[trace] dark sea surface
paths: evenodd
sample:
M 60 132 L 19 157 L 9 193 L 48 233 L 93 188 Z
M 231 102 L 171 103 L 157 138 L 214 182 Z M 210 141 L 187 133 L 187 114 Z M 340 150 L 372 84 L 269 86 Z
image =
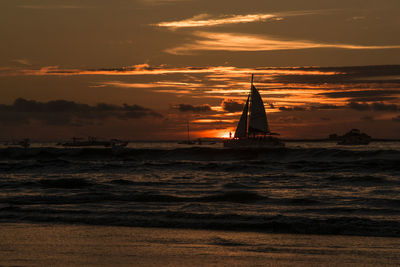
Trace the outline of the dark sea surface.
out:
M 400 142 L 375 142 L 365 146 L 344 147 L 331 143 L 290 142 L 286 148 L 268 150 L 264 149 L 256 150 L 224 149 L 221 144 L 196 146 L 179 145 L 175 143 L 160 142 L 131 144 L 125 149 L 93 148 L 64 148 L 51 144 L 33 144 L 30 149 L 0 147 L 0 223 L 49 223 L 122 226 L 232 230 L 277 233 L 379 236 L 400 237 Z

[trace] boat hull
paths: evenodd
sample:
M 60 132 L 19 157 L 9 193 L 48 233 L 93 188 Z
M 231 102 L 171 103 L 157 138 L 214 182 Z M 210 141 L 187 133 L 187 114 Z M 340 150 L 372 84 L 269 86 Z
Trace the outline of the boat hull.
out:
M 345 140 L 343 140 L 339 142 L 336 144 L 341 145 L 368 145 L 370 142 L 370 140 L 349 140 L 351 141 Z
M 62 143 L 61 145 L 65 147 L 126 147 L 128 143 L 127 141 L 117 141 L 113 140 L 111 141 L 77 141 Z
M 224 147 L 233 148 L 280 148 L 285 147 L 285 145 L 280 139 L 271 137 L 268 137 L 264 138 L 257 138 L 235 139 L 231 139 L 225 140 L 223 141 L 223 145 Z

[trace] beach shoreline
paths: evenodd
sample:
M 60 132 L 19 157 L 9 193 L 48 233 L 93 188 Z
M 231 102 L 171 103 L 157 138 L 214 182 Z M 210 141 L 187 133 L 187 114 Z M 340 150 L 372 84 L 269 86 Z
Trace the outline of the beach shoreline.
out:
M 400 238 L 318 235 L 273 234 L 268 233 L 219 231 L 180 229 L 99 226 L 50 224 L 1 223 L 0 256 L 0 265 L 9 266 L 80 266 L 211 266 L 286 266 L 290 265 L 299 266 L 308 266 L 312 265 L 323 266 L 348 266 L 352 265 L 373 266 L 394 266 L 400 264 Z

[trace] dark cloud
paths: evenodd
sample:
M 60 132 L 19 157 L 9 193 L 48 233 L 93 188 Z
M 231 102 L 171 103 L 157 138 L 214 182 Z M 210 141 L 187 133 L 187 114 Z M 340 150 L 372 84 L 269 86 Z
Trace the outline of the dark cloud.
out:
M 385 77 L 389 77 L 396 76 L 400 75 L 400 65 L 373 65 L 369 66 L 358 66 L 336 67 L 329 67 L 317 68 L 321 71 L 331 72 L 342 73 L 345 77 L 353 79 L 361 80 L 364 78 L 369 78 L 366 82 L 370 81 L 373 82 L 382 81 L 386 82 Z M 381 79 L 370 79 L 378 76 Z M 390 81 L 394 81 L 392 78 Z
M 121 117 L 124 118 L 134 119 L 135 118 L 140 118 L 148 116 L 158 117 L 162 117 L 162 115 L 150 109 L 142 107 L 138 105 L 130 105 L 124 104 L 123 107 L 124 112 L 123 112 Z
M 210 112 L 212 111 L 211 106 L 207 104 L 201 105 L 196 106 L 188 104 L 177 104 L 179 105 L 174 105 L 173 108 L 178 110 L 181 112 L 188 112 L 201 113 Z
M 279 110 L 282 111 L 293 111 L 293 108 L 283 107 L 279 107 Z
M 28 100 L 21 98 L 17 98 L 11 106 L 2 105 L 1 109 L 8 109 L 9 111 L 22 112 L 45 112 L 43 113 L 52 112 L 86 112 L 90 110 L 90 105 L 76 103 L 72 101 L 60 100 L 51 101 L 47 102 L 39 102 L 32 100 Z
M 307 109 L 303 107 L 279 107 L 279 110 L 282 111 L 304 111 Z
M 323 104 L 319 105 L 313 105 L 309 108 L 312 110 L 323 110 L 338 109 L 343 108 L 342 106 L 338 106 L 329 104 Z
M 141 118 L 149 116 L 158 117 L 162 117 L 161 115 L 150 109 L 135 105 L 131 105 L 125 104 L 121 106 L 102 103 L 93 106 L 85 104 L 77 103 L 73 101 L 61 100 L 57 100 L 46 102 L 41 102 L 33 100 L 27 100 L 22 98 L 17 98 L 12 105 L 0 104 L 0 123 L 4 125 L 16 125 L 27 124 L 33 120 L 39 121 L 47 125 L 56 126 L 68 125 L 73 126 L 78 126 L 89 125 L 93 123 L 92 120 L 101 120 L 106 118 L 113 117 L 125 120 Z
M 378 111 L 395 111 L 399 110 L 399 106 L 398 106 L 394 104 L 375 103 L 372 103 L 371 105 L 373 110 Z
M 360 111 L 374 110 L 375 111 L 385 111 L 394 112 L 400 110 L 400 108 L 398 105 L 392 104 L 387 104 L 380 102 L 371 103 L 371 104 L 366 103 L 350 102 L 348 105 L 349 108 L 352 109 Z
M 358 102 L 366 102 L 383 101 L 391 101 L 396 100 L 399 98 L 395 96 L 366 96 L 364 97 L 353 97 L 349 99 L 349 101 Z M 399 93 L 400 95 L 400 92 Z
M 276 75 L 273 82 L 309 84 L 326 84 L 324 83 L 332 84 L 355 83 L 392 83 L 396 84 L 400 83 L 400 79 L 393 79 L 393 77 L 400 75 L 400 65 L 382 65 L 378 66 L 361 66 L 339 67 L 311 67 L 295 68 L 305 72 L 301 75 Z M 293 70 L 290 68 L 284 68 L 282 69 Z M 316 71 L 321 73 L 319 74 L 315 74 Z
M 223 103 L 222 101 L 221 105 L 224 111 L 231 112 L 235 112 L 242 111 L 243 109 L 244 103 L 240 101 L 236 101 L 231 99 L 226 99 L 228 100 L 223 100 Z
M 289 74 L 279 75 L 275 76 L 273 80 L 274 82 L 283 83 L 312 84 L 325 84 L 327 83 L 332 84 L 336 84 L 347 83 L 352 82 L 351 78 L 343 74 L 320 75 L 312 74 L 308 74 L 306 73 L 301 75 L 293 74 Z
M 381 100 L 376 98 L 379 97 L 385 97 L 400 94 L 400 90 L 354 90 L 350 91 L 332 92 L 321 93 L 317 95 L 322 95 L 331 98 L 354 98 L 361 99 L 366 98 L 376 100 Z M 368 100 L 363 100 L 366 101 Z
M 17 126 L 30 123 L 29 122 L 29 118 L 23 113 L 19 113 L 6 111 L 1 110 L 0 113 L 0 125 L 15 126 Z
M 329 104 L 311 104 L 307 106 L 297 106 L 287 107 L 285 106 L 279 107 L 280 112 L 281 111 L 307 111 L 324 110 L 328 110 L 339 109 L 344 108 L 344 106 L 340 106 Z
M 280 117 L 276 119 L 277 122 L 288 123 L 297 123 L 301 122 L 301 119 L 298 118 L 293 116 L 288 116 L 284 117 Z
M 366 103 L 350 102 L 348 105 L 349 108 L 352 109 L 356 110 L 361 111 L 371 110 L 371 106 L 370 105 Z

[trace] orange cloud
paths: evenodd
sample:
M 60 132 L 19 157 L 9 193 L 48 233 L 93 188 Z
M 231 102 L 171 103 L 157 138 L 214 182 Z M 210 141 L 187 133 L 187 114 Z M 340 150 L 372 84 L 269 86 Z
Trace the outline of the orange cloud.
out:
M 328 48 L 349 49 L 360 50 L 364 49 L 368 50 L 377 49 L 399 49 L 400 45 L 374 46 L 347 44 L 326 43 L 304 40 L 287 40 L 274 38 L 263 35 L 254 35 L 234 33 L 201 32 L 200 32 L 194 32 L 194 36 L 201 38 L 191 43 L 185 44 L 166 50 L 167 53 L 179 55 L 184 55 L 193 54 L 194 51 L 204 51 L 208 50 L 217 51 L 263 51 L 286 50 L 310 49 L 315 48 Z
M 205 14 L 201 14 L 191 18 L 183 20 L 178 21 L 166 22 L 162 22 L 155 24 L 155 26 L 166 27 L 172 29 L 194 27 L 207 27 L 228 24 L 247 23 L 259 21 L 264 21 L 275 18 L 279 18 L 275 15 L 271 14 L 258 14 L 236 15 L 230 15 L 222 17 L 215 19 L 209 18 L 209 15 Z
M 325 11 L 301 11 L 283 12 L 271 14 L 272 13 L 264 13 L 250 14 L 238 15 L 234 14 L 230 15 L 222 15 L 216 18 L 212 18 L 210 14 L 200 14 L 190 18 L 182 20 L 166 22 L 161 22 L 153 25 L 155 26 L 168 28 L 172 30 L 183 28 L 207 27 L 231 24 L 247 23 L 264 21 L 273 20 L 281 20 L 285 17 L 290 16 L 296 16 L 307 15 L 324 12 Z
M 198 119 L 191 122 L 196 123 L 235 123 L 236 121 L 237 120 L 231 119 L 232 120 L 222 119 Z
M 124 88 L 161 88 L 159 87 L 176 88 L 186 89 L 193 88 L 201 88 L 206 85 L 201 84 L 191 83 L 181 82 L 167 81 L 163 81 L 144 83 L 130 83 L 118 81 L 111 81 L 109 82 L 104 82 L 98 85 L 93 86 L 95 87 L 99 87 L 108 86 Z
M 146 89 L 155 92 L 173 94 L 179 97 L 185 95 L 194 98 L 213 99 L 213 105 L 220 99 L 228 99 L 243 100 L 249 90 L 250 73 L 256 74 L 256 83 L 268 106 L 272 104 L 277 107 L 270 112 L 279 112 L 279 107 L 291 107 L 305 105 L 309 106 L 315 103 L 345 106 L 350 101 L 366 102 L 377 101 L 395 102 L 398 98 L 398 85 L 392 77 L 397 77 L 400 70 L 399 66 L 334 67 L 270 67 L 244 68 L 229 66 L 187 67 L 176 68 L 163 65 L 152 67 L 147 64 L 139 64 L 133 66 L 104 69 L 64 69 L 57 66 L 44 67 L 39 69 L 26 68 L 12 68 L 6 67 L 0 68 L 0 76 L 20 75 L 25 76 L 77 76 L 81 75 L 108 76 L 121 76 L 117 80 L 105 80 L 91 83 L 90 88 L 101 88 L 108 87 L 132 89 Z M 380 94 L 378 99 L 375 92 L 377 87 L 384 89 L 385 95 Z M 144 82 L 141 76 L 152 76 Z M 376 80 L 370 80 L 369 77 L 382 77 Z M 124 80 L 122 76 L 128 76 L 129 80 Z M 389 76 L 389 80 L 384 79 Z
M 298 68 L 294 67 L 288 68 L 241 68 L 230 66 L 195 67 L 189 67 L 177 68 L 164 66 L 152 67 L 147 64 L 140 64 L 136 65 L 118 68 L 98 69 L 64 69 L 57 66 L 47 66 L 39 69 L 25 68 L 27 69 L 5 67 L 0 69 L 0 76 L 67 76 L 90 75 L 119 76 L 150 75 L 181 74 L 208 74 L 212 77 L 217 78 L 248 77 L 249 73 L 259 74 L 278 75 L 290 74 L 295 75 L 301 75 L 305 74 L 310 75 L 332 75 L 337 74 L 337 72 L 327 71 L 321 71 L 310 69 Z

